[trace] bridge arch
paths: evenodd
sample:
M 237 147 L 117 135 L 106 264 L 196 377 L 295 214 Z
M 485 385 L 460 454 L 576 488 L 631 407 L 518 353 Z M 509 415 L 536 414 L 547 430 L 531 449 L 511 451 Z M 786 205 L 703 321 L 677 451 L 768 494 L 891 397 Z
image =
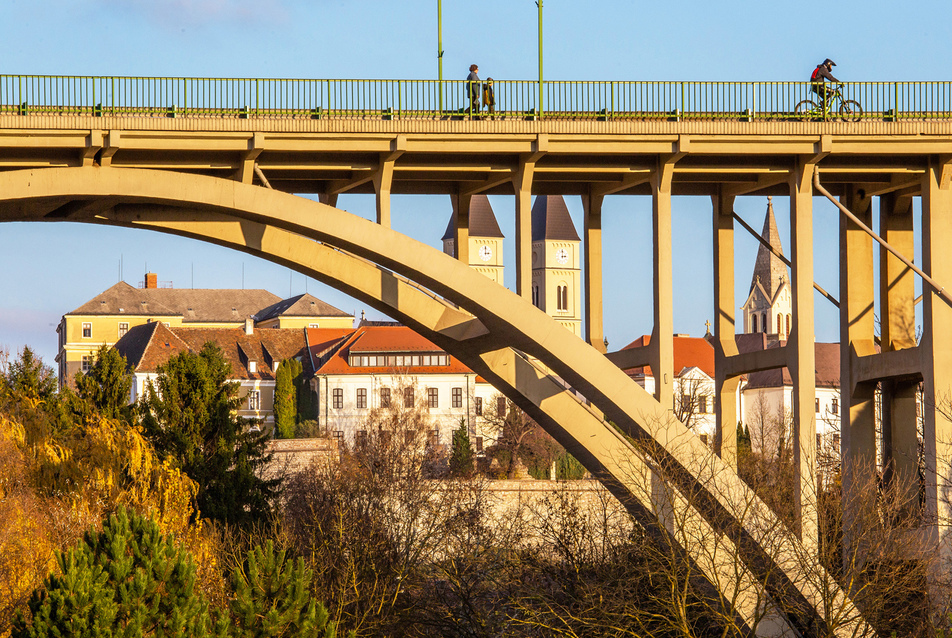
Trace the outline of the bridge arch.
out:
M 601 354 L 531 304 L 449 256 L 383 226 L 312 200 L 231 180 L 173 172 L 94 167 L 10 171 L 0 174 L 0 221 L 72 221 L 152 229 L 227 246 L 285 265 L 337 288 L 416 329 L 483 376 L 539 422 L 615 494 L 641 523 L 675 539 L 708 581 L 725 594 L 741 622 L 753 629 L 763 617 L 765 594 L 796 612 L 771 624 L 770 632 L 790 630 L 788 623 L 805 635 L 833 625 L 837 635 L 873 635 L 850 601 L 779 520 L 728 467 L 654 399 Z M 593 410 L 548 373 L 549 369 L 592 402 Z M 762 623 L 756 633 L 768 630 Z

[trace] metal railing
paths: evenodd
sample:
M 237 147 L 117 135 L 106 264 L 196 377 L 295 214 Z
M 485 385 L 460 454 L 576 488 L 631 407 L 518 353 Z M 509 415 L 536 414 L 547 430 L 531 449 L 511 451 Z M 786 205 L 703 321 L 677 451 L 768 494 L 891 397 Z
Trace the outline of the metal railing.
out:
M 466 117 L 539 118 L 541 96 L 543 119 L 636 120 L 833 120 L 839 117 L 835 103 L 825 112 L 804 113 L 800 102 L 816 98 L 809 82 L 692 82 L 544 81 L 540 97 L 538 81 L 495 81 L 495 114 L 489 114 L 481 100 L 475 110 L 469 99 L 471 86 L 464 80 L 362 80 L 180 78 L 4 75 L 0 77 L 0 114 L 124 115 L 171 117 L 436 119 Z M 858 102 L 860 113 L 855 119 L 870 121 L 899 121 L 952 119 L 952 82 L 852 82 L 839 84 L 843 99 Z

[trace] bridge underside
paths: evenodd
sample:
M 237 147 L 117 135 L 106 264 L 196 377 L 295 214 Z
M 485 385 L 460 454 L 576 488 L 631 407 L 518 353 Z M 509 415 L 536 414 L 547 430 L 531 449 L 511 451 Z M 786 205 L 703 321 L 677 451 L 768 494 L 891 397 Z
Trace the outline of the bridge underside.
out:
M 1 221 L 79 221 L 141 227 L 202 239 L 265 257 L 326 282 L 415 328 L 478 372 L 529 413 L 618 495 L 640 521 L 677 542 L 718 590 L 738 593 L 733 609 L 740 621 L 764 634 L 769 623 L 761 622 L 766 597 L 796 609 L 786 620 L 808 635 L 825 623 L 836 624 L 836 635 L 862 635 L 869 631 L 846 598 L 816 565 L 814 296 L 812 203 L 815 179 L 872 227 L 872 200 L 879 196 L 879 233 L 903 254 L 913 256 L 912 198 L 922 197 L 923 268 L 940 282 L 952 282 L 952 257 L 942 250 L 952 236 L 952 125 L 941 122 L 906 124 L 775 123 L 665 123 L 455 122 L 445 125 L 406 122 L 296 123 L 209 120 L 194 132 L 183 119 L 71 117 L 0 118 L 0 213 Z M 922 380 L 927 397 L 952 389 L 952 312 L 931 292 L 923 296 L 923 341 L 916 345 L 913 274 L 886 256 L 875 273 L 871 240 L 845 217 L 840 225 L 840 289 L 827 295 L 840 305 L 844 493 L 868 483 L 876 467 L 875 388 L 880 384 L 888 411 L 889 467 L 896 477 L 910 475 L 918 455 L 913 387 Z M 714 243 L 717 455 L 673 418 L 671 198 L 680 194 L 711 197 Z M 650 348 L 612 359 L 627 366 L 650 364 L 660 382 L 651 398 L 604 356 L 601 311 L 601 209 L 605 195 L 649 195 L 653 204 L 655 328 Z M 735 343 L 733 200 L 750 194 L 790 196 L 793 324 L 786 347 L 741 355 Z M 786 366 L 793 378 L 798 525 L 789 533 L 736 475 L 736 394 L 741 374 Z M 531 264 L 529 213 L 532 194 L 581 194 L 585 211 L 586 345 L 529 303 Z M 467 268 L 468 202 L 477 193 L 516 195 L 516 296 Z M 464 251 L 454 260 L 389 230 L 391 193 L 445 193 L 457 197 L 456 244 Z M 946 467 L 952 459 L 952 423 L 934 406 L 923 406 L 924 461 L 927 468 Z M 948 521 L 943 471 L 926 475 L 924 520 Z M 340 193 L 374 193 L 377 204 L 377 224 L 332 208 Z M 591 401 L 591 407 L 579 402 L 545 371 L 551 370 Z M 880 287 L 881 336 L 876 346 L 874 290 Z M 328 206 L 281 192 L 318 193 Z M 945 541 L 946 524 L 927 527 L 935 541 Z

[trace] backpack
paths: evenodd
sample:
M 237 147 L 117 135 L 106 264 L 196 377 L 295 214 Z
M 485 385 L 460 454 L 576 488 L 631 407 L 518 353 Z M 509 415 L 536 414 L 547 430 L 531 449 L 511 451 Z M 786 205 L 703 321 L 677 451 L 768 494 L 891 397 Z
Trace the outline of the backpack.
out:
M 811 75 L 811 81 L 816 81 L 821 79 L 819 71 L 820 71 L 820 66 L 817 66 L 814 70 Z

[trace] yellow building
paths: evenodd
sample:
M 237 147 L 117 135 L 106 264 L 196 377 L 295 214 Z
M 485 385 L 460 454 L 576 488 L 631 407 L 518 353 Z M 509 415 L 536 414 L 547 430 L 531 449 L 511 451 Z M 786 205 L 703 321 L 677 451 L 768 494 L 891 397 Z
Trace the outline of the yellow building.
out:
M 76 309 L 64 315 L 57 327 L 58 339 L 58 353 L 56 358 L 60 388 L 71 382 L 77 372 L 86 372 L 94 362 L 96 353 L 101 345 L 112 346 L 133 327 L 159 321 L 169 327 L 242 328 L 250 317 L 258 326 L 267 328 L 308 327 L 353 327 L 353 317 L 307 294 L 284 300 L 268 291 L 260 289 L 249 290 L 179 289 L 160 286 L 155 273 L 147 273 L 142 288 L 136 288 L 125 282 L 119 282 Z

